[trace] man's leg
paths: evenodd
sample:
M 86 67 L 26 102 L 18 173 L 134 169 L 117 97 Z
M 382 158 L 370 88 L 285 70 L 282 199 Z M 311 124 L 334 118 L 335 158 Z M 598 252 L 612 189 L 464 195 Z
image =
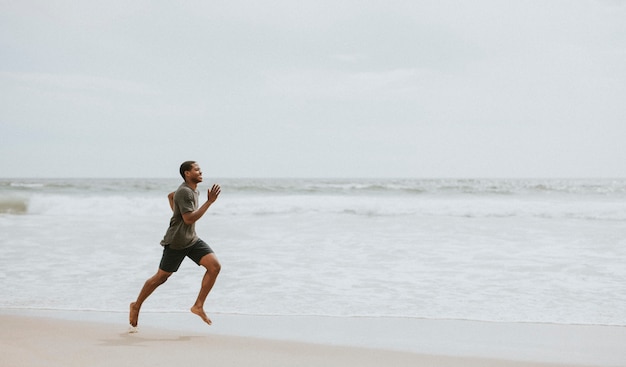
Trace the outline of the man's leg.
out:
M 201 258 L 199 264 L 205 267 L 206 271 L 203 277 L 200 291 L 196 300 L 191 309 L 191 312 L 201 317 L 207 324 L 211 325 L 211 321 L 204 311 L 204 304 L 207 297 L 212 288 L 221 269 L 221 266 L 215 254 L 213 253 L 209 253 Z
M 143 303 L 154 291 L 158 287 L 167 281 L 172 272 L 167 272 L 161 269 L 158 269 L 157 273 L 146 281 L 138 296 L 136 301 L 131 303 L 130 306 L 129 321 L 131 326 L 135 327 L 137 326 L 140 309 Z

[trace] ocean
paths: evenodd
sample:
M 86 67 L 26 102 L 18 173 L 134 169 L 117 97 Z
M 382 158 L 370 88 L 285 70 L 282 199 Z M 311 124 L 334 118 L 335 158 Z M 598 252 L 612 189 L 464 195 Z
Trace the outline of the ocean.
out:
M 199 236 L 213 247 L 223 268 L 206 306 L 208 313 L 259 315 L 314 315 L 352 317 L 393 317 L 626 326 L 626 179 L 211 179 L 199 185 L 202 201 L 212 182 L 222 184 L 222 195 L 195 227 Z M 164 179 L 0 179 L 0 308 L 109 311 L 125 313 L 146 279 L 156 272 L 162 249 L 160 245 L 171 215 L 166 195 L 177 188 L 181 178 Z M 187 258 L 179 270 L 144 303 L 144 312 L 186 312 L 195 300 L 203 271 Z

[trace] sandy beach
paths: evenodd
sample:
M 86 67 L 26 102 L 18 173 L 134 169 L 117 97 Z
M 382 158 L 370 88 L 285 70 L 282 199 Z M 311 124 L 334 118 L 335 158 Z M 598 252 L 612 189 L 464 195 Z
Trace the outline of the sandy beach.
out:
M 229 315 L 215 315 L 214 320 L 217 326 L 207 327 L 189 314 L 145 314 L 138 334 L 128 334 L 122 313 L 100 313 L 4 310 L 0 312 L 0 366 L 158 366 L 210 364 L 220 366 L 464 366 L 626 366 L 626 328 L 618 327 L 487 323 L 437 320 L 384 320 L 307 317 L 300 318 Z

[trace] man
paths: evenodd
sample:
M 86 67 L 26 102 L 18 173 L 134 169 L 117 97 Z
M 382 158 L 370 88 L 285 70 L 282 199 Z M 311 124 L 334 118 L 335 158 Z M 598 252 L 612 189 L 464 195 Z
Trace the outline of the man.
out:
M 202 172 L 198 164 L 194 161 L 185 161 L 180 167 L 180 173 L 184 181 L 175 192 L 169 194 L 168 196 L 173 213 L 169 227 L 161 243 L 164 249 L 157 273 L 146 281 L 135 302 L 131 302 L 129 317 L 132 332 L 136 332 L 139 314 L 143 302 L 178 269 L 185 257 L 189 257 L 197 264 L 206 268 L 197 299 L 191 308 L 191 312 L 197 315 L 210 326 L 211 321 L 204 311 L 204 303 L 215 282 L 221 268 L 220 264 L 212 249 L 195 234 L 195 222 L 200 219 L 217 199 L 221 191 L 220 185 L 213 185 L 207 194 L 207 201 L 198 207 L 199 192 L 197 190 L 198 183 L 202 182 Z

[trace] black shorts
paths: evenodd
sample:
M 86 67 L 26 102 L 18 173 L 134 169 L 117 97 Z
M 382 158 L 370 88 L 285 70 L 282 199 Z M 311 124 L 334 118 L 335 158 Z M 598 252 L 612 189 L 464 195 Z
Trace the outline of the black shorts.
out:
M 171 249 L 169 245 L 164 246 L 163 253 L 159 267 L 162 270 L 168 272 L 176 272 L 179 268 L 185 257 L 188 257 L 194 261 L 197 265 L 200 265 L 200 260 L 206 255 L 214 252 L 210 247 L 210 246 L 200 239 L 191 246 L 180 250 Z

